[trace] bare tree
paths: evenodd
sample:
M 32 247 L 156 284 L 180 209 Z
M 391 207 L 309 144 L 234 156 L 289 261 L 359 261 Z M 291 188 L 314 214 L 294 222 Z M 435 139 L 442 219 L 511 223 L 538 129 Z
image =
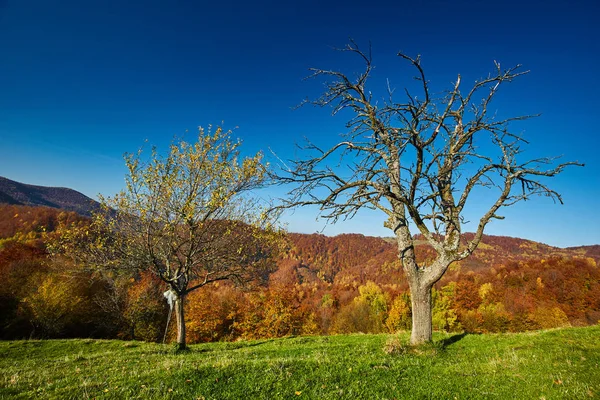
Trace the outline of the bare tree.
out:
M 388 84 L 388 97 L 380 102 L 375 101 L 367 85 L 373 66 L 370 52 L 364 52 L 353 42 L 342 49 L 361 58 L 366 68 L 353 79 L 340 71 L 313 69 L 311 77 L 323 77 L 326 81 L 326 90 L 320 98 L 310 103 L 320 106 L 332 106 L 334 115 L 344 110 L 352 111 L 353 117 L 345 124 L 348 130 L 341 141 L 325 151 L 310 142 L 307 147 L 309 156 L 284 168 L 277 178 L 281 184 L 295 184 L 282 207 L 316 205 L 320 207 L 321 216 L 334 222 L 341 218 L 350 218 L 363 208 L 379 210 L 387 215 L 385 226 L 394 232 L 402 265 L 410 286 L 412 303 L 412 345 L 430 341 L 432 336 L 431 289 L 452 263 L 469 257 L 479 244 L 487 224 L 493 219 L 503 219 L 498 214 L 500 209 L 537 195 L 547 196 L 562 203 L 561 195 L 544 184 L 544 177 L 553 177 L 570 165 L 583 165 L 576 162 L 555 163 L 555 157 L 520 161 L 521 146 L 527 143 L 521 136 L 510 129 L 511 122 L 528 119 L 533 116 L 520 116 L 498 120 L 489 106 L 501 86 L 526 73 L 519 65 L 505 70 L 495 61 L 495 71 L 463 92 L 460 74 L 449 91 L 436 96 L 431 90 L 418 56 L 414 58 L 399 52 L 399 57 L 414 67 L 419 89 L 418 96 L 405 89 L 403 101 L 397 102 Z M 461 240 L 464 210 L 470 197 L 479 187 L 490 188 L 491 206 L 480 218 L 472 240 Z M 414 225 L 438 255 L 429 265 L 418 265 L 415 255 L 414 240 L 408 225 Z M 347 163 L 341 167 L 340 159 Z

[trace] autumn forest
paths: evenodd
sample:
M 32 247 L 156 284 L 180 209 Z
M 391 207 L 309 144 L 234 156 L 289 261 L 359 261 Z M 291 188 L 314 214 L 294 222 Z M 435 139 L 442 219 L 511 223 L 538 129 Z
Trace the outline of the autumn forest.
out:
M 213 283 L 190 293 L 185 304 L 188 343 L 301 335 L 322 335 L 361 332 L 376 333 L 411 330 L 410 292 L 393 241 L 351 233 L 334 237 L 290 233 L 285 236 L 285 250 L 278 255 L 275 268 L 249 286 L 237 287 L 227 281 Z M 75 213 L 44 207 L 1 205 L 0 210 L 0 329 L 2 339 L 84 337 L 133 339 L 149 341 L 172 341 L 176 328 L 163 295 L 166 286 L 151 273 L 117 273 L 75 263 L 65 257 L 49 255 L 47 245 L 64 225 L 86 226 L 90 220 Z M 477 251 L 466 260 L 455 263 L 433 289 L 433 330 L 452 332 L 464 331 L 469 333 L 514 332 L 569 326 L 596 325 L 600 319 L 600 246 L 560 249 L 525 240 L 507 237 L 485 236 Z M 416 236 L 417 257 L 422 263 L 435 256 L 433 250 Z

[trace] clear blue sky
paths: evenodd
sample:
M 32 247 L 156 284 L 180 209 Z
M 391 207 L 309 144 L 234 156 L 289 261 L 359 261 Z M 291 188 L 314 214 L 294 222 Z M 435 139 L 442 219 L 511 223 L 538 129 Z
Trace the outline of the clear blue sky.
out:
M 303 81 L 309 67 L 340 68 L 351 74 L 358 64 L 330 47 L 342 47 L 350 37 L 366 47 L 371 40 L 377 79 L 388 77 L 399 90 L 412 76 L 395 54 L 400 50 L 412 55 L 421 54 L 423 66 L 435 87 L 445 88 L 461 73 L 465 84 L 489 73 L 496 59 L 506 66 L 520 63 L 532 73 L 508 86 L 496 105 L 499 113 L 516 114 L 542 113 L 542 117 L 523 125 L 533 155 L 559 155 L 586 163 L 586 168 L 573 168 L 553 180 L 552 186 L 564 194 L 564 207 L 542 197 L 507 209 L 505 221 L 493 221 L 487 233 L 521 237 L 561 246 L 600 243 L 600 180 L 598 116 L 599 112 L 600 8 L 597 1 L 374 1 L 256 1 L 72 1 L 0 0 L 0 176 L 30 184 L 70 187 L 92 197 L 113 194 L 123 186 L 124 168 L 122 153 L 136 151 L 146 140 L 161 147 L 188 130 L 187 139 L 199 125 L 220 124 L 236 130 L 248 152 L 271 148 L 284 158 L 294 157 L 294 144 L 305 136 L 317 141 L 333 141 L 343 130 L 343 119 L 331 117 L 328 110 L 312 108 L 291 109 L 304 98 L 318 96 L 321 87 L 317 82 Z M 391 233 L 382 227 L 383 216 L 366 213 L 325 229 L 325 233 L 355 232 L 384 237 Z M 285 218 L 291 231 L 313 232 L 323 230 L 324 222 L 315 222 L 316 210 L 305 209 Z

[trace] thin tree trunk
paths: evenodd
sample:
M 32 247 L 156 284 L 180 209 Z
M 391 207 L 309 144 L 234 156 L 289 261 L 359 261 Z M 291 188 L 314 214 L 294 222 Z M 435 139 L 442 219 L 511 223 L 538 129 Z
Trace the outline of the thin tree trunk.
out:
M 186 333 L 184 311 L 184 295 L 181 295 L 176 298 L 175 302 L 175 306 L 177 327 L 177 342 L 179 349 L 186 349 Z
M 419 281 L 410 283 L 412 308 L 412 329 L 410 341 L 412 345 L 416 345 L 431 341 L 432 339 L 432 304 L 431 287 Z

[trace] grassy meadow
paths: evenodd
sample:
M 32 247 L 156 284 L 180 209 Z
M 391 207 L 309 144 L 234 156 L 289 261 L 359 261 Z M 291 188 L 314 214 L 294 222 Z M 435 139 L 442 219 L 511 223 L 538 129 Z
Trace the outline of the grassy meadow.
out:
M 0 398 L 7 399 L 170 399 L 416 399 L 579 399 L 600 397 L 600 326 L 593 326 L 514 334 L 466 335 L 436 334 L 434 344 L 413 348 L 406 346 L 409 334 L 389 335 L 346 335 L 323 337 L 295 337 L 269 340 L 211 343 L 190 346 L 190 351 L 176 353 L 171 345 L 111 340 L 41 340 L 0 342 Z

